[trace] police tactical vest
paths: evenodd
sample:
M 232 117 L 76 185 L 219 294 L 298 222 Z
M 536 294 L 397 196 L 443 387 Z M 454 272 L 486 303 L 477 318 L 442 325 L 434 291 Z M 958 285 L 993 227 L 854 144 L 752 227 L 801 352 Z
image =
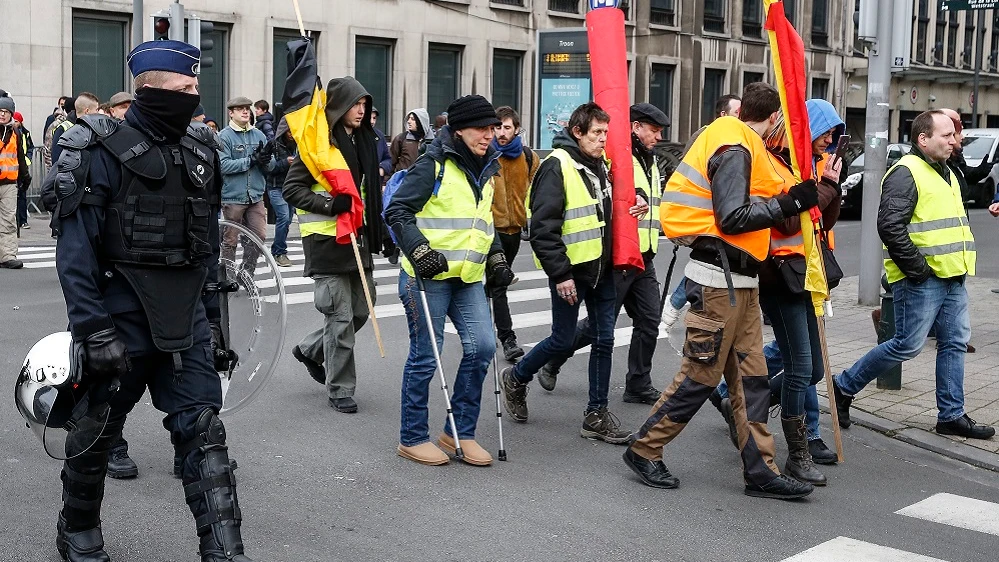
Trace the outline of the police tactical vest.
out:
M 643 219 L 639 221 L 639 251 L 644 254 L 650 251 L 654 254 L 658 251 L 660 228 L 659 208 L 661 203 L 662 189 L 657 160 L 653 158 L 651 169 L 651 182 L 641 162 L 633 155 L 634 176 L 636 188 L 642 192 L 650 207 L 649 211 Z
M 216 179 L 216 146 L 208 128 L 191 127 L 176 145 L 159 145 L 126 123 L 104 117 L 87 116 L 60 138 L 60 144 L 70 149 L 60 158 L 56 189 L 60 201 L 58 213 L 67 217 L 82 203 L 107 207 L 98 256 L 112 264 L 134 289 L 148 317 L 154 343 L 161 351 L 176 352 L 192 347 L 194 318 L 207 276 L 206 260 L 214 255 L 211 237 L 212 213 L 218 210 L 221 196 Z M 121 162 L 121 184 L 113 187 L 109 200 L 105 201 L 90 191 L 87 179 L 90 151 L 82 150 L 99 142 Z
M 951 170 L 949 183 L 924 160 L 913 154 L 905 155 L 889 170 L 886 176 L 899 166 L 905 166 L 911 173 L 917 190 L 918 198 L 911 220 L 906 227 L 911 240 L 923 256 L 936 277 L 944 279 L 965 275 L 974 275 L 976 264 L 975 241 L 966 217 L 958 179 L 955 172 Z M 884 263 L 889 283 L 896 282 L 906 277 L 884 249 Z
M 492 206 L 494 188 L 491 178 L 482 185 L 481 196 L 477 202 L 468 175 L 448 157 L 443 164 L 444 172 L 439 186 L 421 210 L 415 214 L 417 226 L 426 238 L 431 248 L 443 254 L 448 260 L 448 271 L 432 278 L 436 280 L 459 278 L 466 283 L 481 282 L 485 274 L 486 262 L 494 237 Z M 412 265 L 404 255 L 401 266 L 411 276 L 415 275 Z M 435 161 L 435 176 L 439 171 L 441 164 Z

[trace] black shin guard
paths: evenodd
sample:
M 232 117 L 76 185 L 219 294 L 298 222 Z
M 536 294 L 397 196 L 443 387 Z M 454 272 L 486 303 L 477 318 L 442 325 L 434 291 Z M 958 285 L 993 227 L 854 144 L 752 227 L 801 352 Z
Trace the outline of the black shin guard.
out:
M 61 556 L 72 562 L 101 562 L 109 559 L 103 549 L 100 513 L 104 492 L 108 449 L 120 436 L 121 424 L 108 425 L 90 449 L 77 457 L 66 460 L 61 475 L 63 486 L 63 508 L 59 515 L 56 544 Z
M 196 520 L 197 530 L 200 540 L 200 552 L 203 562 L 251 562 L 244 554 L 240 531 L 241 516 L 236 495 L 236 481 L 231 468 L 227 451 L 224 425 L 213 410 L 204 410 L 198 418 L 195 429 L 197 434 L 193 440 L 178 448 L 177 453 L 182 460 L 186 500 Z

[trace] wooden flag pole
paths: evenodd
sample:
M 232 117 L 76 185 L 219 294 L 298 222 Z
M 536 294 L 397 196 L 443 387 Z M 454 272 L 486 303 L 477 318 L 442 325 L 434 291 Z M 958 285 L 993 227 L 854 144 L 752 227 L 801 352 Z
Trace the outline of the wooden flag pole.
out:
M 295 10 L 300 31 L 300 32 L 303 37 L 307 37 L 304 26 L 300 8 L 298 0 L 293 0 Z
M 824 369 L 824 376 L 826 383 L 831 416 L 834 439 L 838 462 L 844 462 L 845 458 L 844 454 L 841 431 L 834 389 L 833 376 L 829 359 L 828 346 L 826 336 L 826 311 L 823 311 L 823 315 L 816 318 L 817 322 Z M 815 227 L 813 239 L 814 251 L 818 251 L 822 256 L 822 243 L 820 237 L 824 234 L 821 217 L 817 223 L 813 223 Z M 828 279 L 823 256 L 819 261 L 823 279 L 827 281 L 827 303 L 829 298 Z M 825 309 L 831 313 L 831 306 Z
M 368 309 L 381 357 L 384 358 L 385 354 L 379 326 L 377 320 L 371 295 L 364 270 L 361 256 L 359 250 L 355 233 L 350 233 L 351 242 L 357 265 Z

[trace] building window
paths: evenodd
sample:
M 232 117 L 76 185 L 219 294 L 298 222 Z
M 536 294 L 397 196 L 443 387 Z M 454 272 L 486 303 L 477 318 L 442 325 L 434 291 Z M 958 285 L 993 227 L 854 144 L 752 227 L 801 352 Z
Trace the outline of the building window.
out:
M 828 0 L 813 0 L 812 13 L 811 37 L 813 46 L 828 47 Z
M 705 69 L 704 72 L 701 125 L 707 125 L 717 117 L 714 112 L 714 106 L 716 102 L 724 93 L 726 71 L 717 69 Z
M 548 8 L 550 11 L 574 14 L 579 14 L 579 0 L 548 0 Z
M 958 21 L 960 12 L 950 10 L 948 20 L 947 49 L 946 64 L 952 67 L 956 66 L 957 36 L 959 21 Z
M 393 41 L 376 38 L 366 38 L 358 37 L 356 41 L 354 66 L 356 79 L 361 83 L 372 97 L 373 103 L 379 110 L 378 122 L 382 131 L 392 131 L 401 126 L 394 121 L 391 114 L 392 59 L 393 55 Z
M 945 37 L 946 27 L 947 11 L 943 10 L 941 6 L 938 10 L 936 17 L 935 31 L 933 53 L 933 63 L 937 65 L 942 65 L 944 58 Z
M 918 5 L 916 29 L 916 50 L 915 59 L 919 61 L 926 62 L 926 48 L 929 23 L 928 6 L 930 0 L 919 0 Z
M 751 83 L 758 82 L 762 82 L 764 79 L 764 74 L 760 72 L 755 72 L 747 71 L 743 73 L 743 80 L 742 84 L 744 90 L 746 85 Z
M 494 107 L 509 106 L 522 114 L 521 101 L 523 53 L 517 51 L 497 50 L 493 54 L 492 79 L 492 96 L 491 101 Z
M 289 70 L 287 63 L 287 42 L 298 39 L 302 37 L 299 31 L 290 29 L 280 29 L 276 28 L 273 33 L 272 56 L 272 92 L 270 101 L 271 111 L 276 121 L 279 121 L 284 112 L 282 100 Z M 310 32 L 314 48 L 318 45 L 318 32 Z
M 460 46 L 444 44 L 430 44 L 428 59 L 428 82 L 427 105 L 431 118 L 444 112 L 451 102 L 459 96 L 461 71 L 461 59 L 462 51 Z
M 78 16 L 73 18 L 72 57 L 73 93 L 90 92 L 96 95 L 102 102 L 107 101 L 114 93 L 132 89 L 125 87 L 126 21 L 122 20 Z
M 743 11 L 742 32 L 745 37 L 762 38 L 762 4 L 760 0 L 743 0 Z
M 796 0 L 785 0 L 783 1 L 785 12 L 786 17 L 790 23 L 794 26 L 796 17 Z
M 999 9 L 993 9 L 993 20 L 991 30 L 990 41 L 991 47 L 989 57 L 989 64 L 992 70 L 995 71 L 999 68 Z
M 228 122 L 228 114 L 225 107 L 226 99 L 226 80 L 228 45 L 228 29 L 220 27 L 221 23 L 215 22 L 213 32 L 204 35 L 202 39 L 211 39 L 214 44 L 211 54 L 215 64 L 207 68 L 202 68 L 199 77 L 199 90 L 201 97 L 201 101 L 207 116 L 215 118 L 222 127 Z
M 491 3 L 498 4 L 524 7 L 524 0 L 490 0 Z
M 650 23 L 656 25 L 675 26 L 675 0 L 650 0 Z
M 673 82 L 675 66 L 662 64 L 652 64 L 650 73 L 649 84 L 649 102 L 661 110 L 668 115 L 672 114 L 673 92 Z M 663 137 L 666 138 L 668 132 L 664 130 Z
M 974 10 L 967 10 L 966 13 L 964 35 L 964 46 L 962 54 L 962 66 L 966 68 L 971 68 L 973 63 L 973 57 L 975 34 Z
M 703 27 L 704 31 L 715 32 L 721 33 L 725 32 L 725 0 L 704 0 L 704 14 Z
M 816 99 L 823 99 L 828 101 L 829 79 L 819 78 L 812 78 L 812 87 L 811 98 Z

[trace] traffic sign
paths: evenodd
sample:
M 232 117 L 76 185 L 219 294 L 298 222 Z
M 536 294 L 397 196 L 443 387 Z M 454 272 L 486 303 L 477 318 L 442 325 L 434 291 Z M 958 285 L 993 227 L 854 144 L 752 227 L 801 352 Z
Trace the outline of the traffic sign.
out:
M 999 0 L 941 0 L 941 10 L 957 11 L 968 10 L 976 10 L 993 9 L 999 4 Z

